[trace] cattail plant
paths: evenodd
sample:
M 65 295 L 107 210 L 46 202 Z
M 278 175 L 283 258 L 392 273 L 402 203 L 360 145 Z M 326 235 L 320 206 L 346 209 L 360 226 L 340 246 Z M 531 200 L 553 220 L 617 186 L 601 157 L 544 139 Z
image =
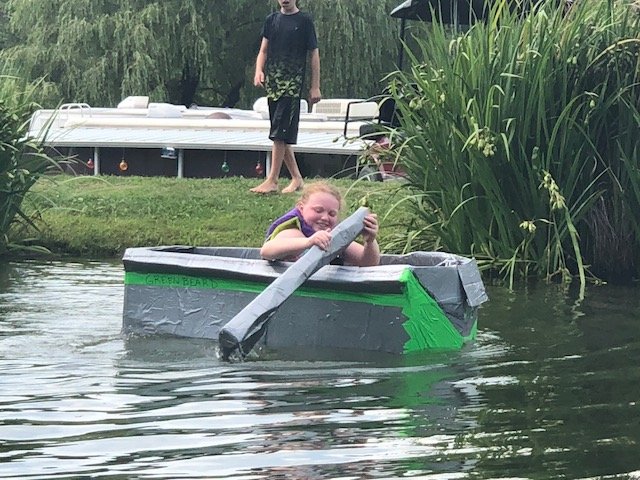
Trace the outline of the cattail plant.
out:
M 627 3 L 602 0 L 579 0 L 569 7 L 554 1 L 540 3 L 520 12 L 504 0 L 494 3 L 485 21 L 475 23 L 465 32 L 454 32 L 436 21 L 415 40 L 419 48 L 410 53 L 412 68 L 390 76 L 390 91 L 398 109 L 401 125 L 395 134 L 397 160 L 407 172 L 410 204 L 415 208 L 415 219 L 405 248 L 437 248 L 475 256 L 483 267 L 500 272 L 512 282 L 527 275 L 566 279 L 579 275 L 582 285 L 590 275 L 608 279 L 628 278 L 638 274 L 640 243 L 640 176 L 638 155 L 640 114 L 638 14 Z
M 41 144 L 26 136 L 29 117 L 35 107 L 31 100 L 33 92 L 41 86 L 37 83 L 29 85 L 19 78 L 7 75 L 0 75 L 0 255 L 23 248 L 37 251 L 37 247 L 11 242 L 9 234 L 10 230 L 20 224 L 35 227 L 32 221 L 23 211 L 21 207 L 25 195 L 41 175 L 50 167 L 59 165 L 45 155 Z

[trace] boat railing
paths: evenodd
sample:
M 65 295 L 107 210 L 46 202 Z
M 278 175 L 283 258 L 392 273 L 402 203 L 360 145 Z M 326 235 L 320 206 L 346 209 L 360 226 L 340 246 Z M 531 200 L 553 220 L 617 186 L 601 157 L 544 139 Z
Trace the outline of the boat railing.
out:
M 61 105 L 58 110 L 67 114 L 73 110 L 79 112 L 81 116 L 85 116 L 84 115 L 86 111 L 87 116 L 92 117 L 92 111 L 91 106 L 87 103 L 82 103 L 74 102 L 72 103 L 66 103 Z
M 79 116 L 83 118 L 89 118 L 93 116 L 92 107 L 87 103 L 73 102 L 75 103 L 66 103 L 61 105 L 55 109 L 43 109 L 35 111 L 30 119 L 29 128 L 29 136 L 35 137 L 40 135 L 43 131 L 47 130 L 63 128 L 68 121 L 73 117 Z

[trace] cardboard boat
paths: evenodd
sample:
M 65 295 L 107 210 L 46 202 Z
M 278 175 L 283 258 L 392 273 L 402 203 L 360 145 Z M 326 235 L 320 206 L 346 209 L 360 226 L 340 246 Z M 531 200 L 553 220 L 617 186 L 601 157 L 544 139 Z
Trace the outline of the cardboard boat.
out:
M 479 306 L 488 300 L 475 260 L 448 253 L 436 252 L 414 252 L 406 255 L 383 255 L 379 267 L 359 267 L 328 265 L 317 271 L 279 308 L 270 321 L 261 343 L 268 349 L 311 348 L 343 349 L 403 354 L 428 350 L 458 349 L 476 337 Z M 257 248 L 165 246 L 127 249 L 124 255 L 125 279 L 123 318 L 123 334 L 131 336 L 166 335 L 217 340 L 220 329 L 276 278 L 290 266 L 290 262 L 269 262 L 260 258 Z

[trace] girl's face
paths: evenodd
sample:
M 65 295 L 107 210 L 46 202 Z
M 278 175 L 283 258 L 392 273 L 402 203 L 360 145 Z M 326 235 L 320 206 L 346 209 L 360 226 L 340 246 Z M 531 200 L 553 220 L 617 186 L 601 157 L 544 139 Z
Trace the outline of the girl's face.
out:
M 338 221 L 338 217 L 340 206 L 340 202 L 332 194 L 324 192 L 315 192 L 310 195 L 306 202 L 298 204 L 299 209 L 305 222 L 311 226 L 314 231 L 327 230 L 332 230 Z

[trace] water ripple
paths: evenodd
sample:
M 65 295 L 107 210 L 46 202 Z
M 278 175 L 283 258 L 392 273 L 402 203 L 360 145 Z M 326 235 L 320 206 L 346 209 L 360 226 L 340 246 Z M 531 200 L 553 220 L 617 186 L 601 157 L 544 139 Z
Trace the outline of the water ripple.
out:
M 3 266 L 0 296 L 0 478 L 17 479 L 110 478 L 340 479 L 407 478 L 421 479 L 604 478 L 640 478 L 639 442 L 640 354 L 639 295 L 624 289 L 599 289 L 579 303 L 562 290 L 530 288 L 520 292 L 493 289 L 489 306 L 483 309 L 478 341 L 459 352 L 423 354 L 400 359 L 379 358 L 332 361 L 319 361 L 275 355 L 238 364 L 221 363 L 214 343 L 181 339 L 126 339 L 121 337 L 122 269 L 118 262 L 23 262 Z

